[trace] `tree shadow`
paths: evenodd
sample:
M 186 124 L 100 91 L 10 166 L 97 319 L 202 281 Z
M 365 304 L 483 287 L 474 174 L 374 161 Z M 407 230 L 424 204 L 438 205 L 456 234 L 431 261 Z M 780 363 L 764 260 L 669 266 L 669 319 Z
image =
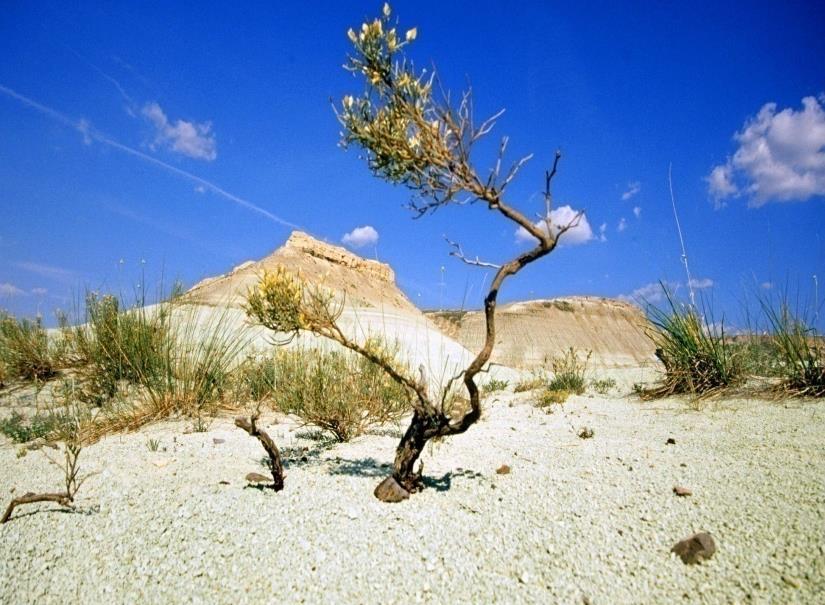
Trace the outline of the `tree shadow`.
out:
M 372 478 L 383 478 L 391 472 L 392 467 L 391 463 L 382 463 L 372 457 L 352 460 L 342 459 L 326 460 L 331 465 L 328 472 L 332 475 L 342 475 Z M 487 479 L 482 473 L 468 469 L 459 468 L 454 471 L 450 471 L 438 477 L 422 475 L 422 482 L 425 488 L 441 492 L 448 491 L 451 487 L 454 479 L 466 479 L 483 480 Z

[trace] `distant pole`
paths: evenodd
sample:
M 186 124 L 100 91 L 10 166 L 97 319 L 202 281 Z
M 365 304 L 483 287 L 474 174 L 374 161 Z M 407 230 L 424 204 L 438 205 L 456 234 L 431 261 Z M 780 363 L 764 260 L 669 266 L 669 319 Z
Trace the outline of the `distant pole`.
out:
M 692 280 L 690 274 L 686 249 L 677 213 L 673 188 L 672 177 L 672 161 L 669 165 L 668 175 L 669 187 L 673 211 L 679 237 L 681 248 L 681 260 L 684 265 L 687 277 L 687 283 L 689 290 L 689 294 L 692 308 L 695 308 L 695 298 Z
M 443 311 L 444 290 L 446 285 L 445 278 L 445 274 L 446 270 L 445 266 L 440 266 L 441 277 L 440 286 L 440 290 L 439 311 Z
M 816 273 L 811 277 L 813 277 L 815 293 L 814 308 L 814 327 L 818 322 L 819 305 L 818 288 L 818 279 Z

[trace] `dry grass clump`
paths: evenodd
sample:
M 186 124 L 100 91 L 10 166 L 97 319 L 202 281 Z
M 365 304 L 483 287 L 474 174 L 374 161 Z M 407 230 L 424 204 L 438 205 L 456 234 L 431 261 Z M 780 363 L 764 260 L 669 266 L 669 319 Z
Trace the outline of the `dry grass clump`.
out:
M 563 405 L 570 396 L 569 390 L 557 389 L 546 388 L 541 393 L 535 403 L 536 406 L 546 411 L 550 411 L 554 405 Z
M 4 312 L 0 312 L 0 384 L 15 377 L 25 381 L 44 381 L 56 375 L 61 355 L 61 350 L 57 343 L 51 342 L 39 318 L 33 321 L 26 319 L 17 319 Z
M 363 433 L 372 426 L 399 421 L 402 416 L 410 411 L 409 392 L 393 380 L 377 365 L 364 357 L 346 352 L 296 348 L 278 351 L 273 357 L 255 361 L 247 361 L 238 375 L 249 396 L 255 400 L 269 400 L 280 411 L 297 416 L 304 422 L 329 432 L 339 441 L 347 441 Z
M 134 318 L 125 320 L 129 329 L 102 332 L 104 339 L 116 335 L 103 351 L 103 359 L 114 363 L 98 365 L 96 372 L 103 372 L 102 384 L 126 380 L 135 386 L 126 393 L 118 392 L 102 406 L 101 413 L 91 428 L 90 438 L 113 432 L 136 430 L 147 423 L 172 416 L 193 418 L 195 430 L 201 431 L 206 429 L 208 419 L 223 407 L 235 407 L 225 398 L 231 392 L 232 374 L 248 341 L 248 336 L 234 327 L 228 320 L 228 311 L 201 314 L 196 307 L 164 303 L 153 310 L 139 309 Z M 116 352 L 131 351 L 128 355 L 117 357 Z M 133 320 L 139 327 L 133 330 Z M 124 313 L 117 320 L 122 322 Z
M 505 380 L 501 380 L 493 378 L 483 385 L 481 389 L 482 394 L 487 395 L 498 392 L 506 390 L 509 384 L 509 382 Z
M 514 386 L 514 392 L 518 393 L 536 390 L 547 386 L 548 382 L 548 379 L 543 372 L 533 371 L 530 377 L 522 380 Z
M 769 343 L 779 361 L 775 368 L 780 381 L 776 388 L 782 393 L 797 396 L 825 397 L 825 341 L 818 333 L 815 326 L 801 313 L 792 311 L 785 298 L 777 305 L 772 305 L 766 300 L 761 300 L 763 309 L 771 328 Z
M 651 305 L 648 310 L 650 321 L 653 327 L 650 334 L 657 348 L 656 353 L 664 365 L 666 373 L 659 385 L 642 391 L 643 398 L 653 398 L 679 394 L 690 394 L 700 396 L 708 396 L 743 382 L 743 371 L 739 356 L 725 334 L 723 326 L 710 323 L 691 306 L 677 304 L 669 292 L 665 289 L 668 308 L 663 310 Z

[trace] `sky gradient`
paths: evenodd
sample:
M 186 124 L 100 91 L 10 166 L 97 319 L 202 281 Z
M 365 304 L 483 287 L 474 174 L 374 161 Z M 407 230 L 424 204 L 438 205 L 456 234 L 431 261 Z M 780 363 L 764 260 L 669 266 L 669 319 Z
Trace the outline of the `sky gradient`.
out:
M 130 300 L 136 290 L 155 291 L 178 278 L 187 286 L 275 250 L 295 228 L 393 265 L 400 286 L 419 307 L 479 307 L 481 289 L 491 276 L 449 257 L 443 236 L 461 242 L 467 254 L 500 263 L 530 245 L 512 225 L 481 207 L 450 207 L 416 221 L 405 207 L 410 192 L 372 177 L 355 150 L 342 151 L 331 102 L 359 92 L 360 82 L 341 68 L 349 48 L 346 31 L 379 14 L 381 2 L 301 3 L 249 3 L 229 5 L 198 3 L 9 3 L 0 24 L 0 308 L 51 319 L 55 308 L 71 309 L 85 289 L 119 292 Z M 409 54 L 419 66 L 434 66 L 447 88 L 456 92 L 472 84 L 477 117 L 507 109 L 476 159 L 479 173 L 486 174 L 498 136 L 509 135 L 511 159 L 536 154 L 509 191 L 509 201 L 531 215 L 540 211 L 543 176 L 557 148 L 564 153 L 553 188 L 557 213 L 585 210 L 588 228 L 570 235 L 566 244 L 507 283 L 500 300 L 589 295 L 657 298 L 660 279 L 684 294 L 686 281 L 668 184 L 669 165 L 694 285 L 729 323 L 742 326 L 741 299 L 788 289 L 805 304 L 825 294 L 825 191 L 825 35 L 822 3 L 612 3 L 394 2 L 401 31 L 417 25 L 418 37 Z

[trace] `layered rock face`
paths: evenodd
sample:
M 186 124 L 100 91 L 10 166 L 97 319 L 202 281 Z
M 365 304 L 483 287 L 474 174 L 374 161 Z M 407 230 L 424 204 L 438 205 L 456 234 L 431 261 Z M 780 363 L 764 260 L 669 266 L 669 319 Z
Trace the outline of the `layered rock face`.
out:
M 604 368 L 628 368 L 656 363 L 655 348 L 645 333 L 647 322 L 641 310 L 634 305 L 618 300 L 593 297 L 568 297 L 550 300 L 539 300 L 506 304 L 498 307 L 496 323 L 496 347 L 491 361 L 511 367 L 526 369 L 549 366 L 552 359 L 573 347 L 582 357 L 592 351 L 591 364 Z M 430 313 L 430 318 L 446 332 L 470 350 L 475 350 L 483 344 L 485 326 L 483 313 L 478 310 L 464 313 L 456 312 Z
M 283 246 L 259 261 L 247 261 L 226 274 L 199 282 L 186 295 L 189 302 L 204 304 L 239 306 L 249 288 L 254 286 L 265 271 L 272 271 L 280 266 L 302 277 L 310 283 L 321 284 L 344 295 L 349 307 L 385 308 L 417 313 L 417 309 L 396 286 L 394 274 L 389 265 L 361 257 L 343 248 L 320 241 L 303 232 L 294 231 Z

